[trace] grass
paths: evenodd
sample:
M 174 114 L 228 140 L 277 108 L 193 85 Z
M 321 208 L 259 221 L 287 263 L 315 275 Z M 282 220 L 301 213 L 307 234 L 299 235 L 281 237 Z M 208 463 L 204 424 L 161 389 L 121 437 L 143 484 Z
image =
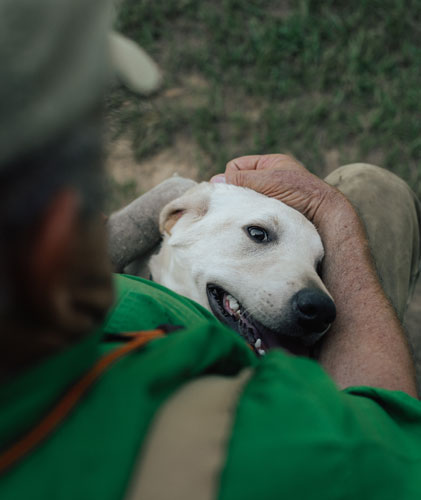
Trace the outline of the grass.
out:
M 136 158 L 142 159 L 170 146 L 180 134 L 188 137 L 197 145 L 202 179 L 222 170 L 229 159 L 242 154 L 291 152 L 316 174 L 323 175 L 339 164 L 361 161 L 375 162 L 390 169 L 405 179 L 421 195 L 420 171 L 421 151 L 421 0 L 301 0 L 297 1 L 243 0 L 122 0 L 117 28 L 141 44 L 158 61 L 166 76 L 164 89 L 153 99 L 142 99 L 119 87 L 109 96 L 108 109 L 113 118 L 114 136 L 124 133 L 132 136 Z M 169 97 L 171 89 L 185 89 L 185 96 Z M 200 86 L 190 84 L 193 75 Z

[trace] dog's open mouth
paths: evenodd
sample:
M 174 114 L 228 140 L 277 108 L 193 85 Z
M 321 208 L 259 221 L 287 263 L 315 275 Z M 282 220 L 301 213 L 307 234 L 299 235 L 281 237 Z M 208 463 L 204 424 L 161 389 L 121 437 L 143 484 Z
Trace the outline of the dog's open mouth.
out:
M 259 356 L 265 355 L 267 350 L 273 347 L 280 347 L 295 355 L 308 355 L 309 351 L 308 347 L 291 337 L 277 333 L 263 325 L 250 315 L 250 313 L 239 303 L 237 299 L 222 288 L 212 284 L 207 284 L 207 293 L 210 306 L 215 316 L 222 322 L 240 334 Z

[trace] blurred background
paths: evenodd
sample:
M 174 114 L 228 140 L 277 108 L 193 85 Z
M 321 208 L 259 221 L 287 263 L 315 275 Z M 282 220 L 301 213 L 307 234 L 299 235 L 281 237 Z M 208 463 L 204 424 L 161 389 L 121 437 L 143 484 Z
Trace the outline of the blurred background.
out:
M 108 98 L 109 145 L 110 149 L 109 169 L 113 187 L 108 209 L 115 209 L 175 172 L 195 179 L 206 180 L 212 175 L 223 170 L 226 162 L 235 156 L 276 152 L 291 153 L 317 174 L 325 175 L 341 164 L 358 161 L 371 162 L 391 169 L 402 177 L 421 195 L 421 0 L 121 0 L 116 28 L 136 41 L 150 53 L 164 72 L 164 86 L 153 98 L 141 98 L 122 88 L 114 88 Z
M 239 155 L 281 152 L 292 154 L 316 174 L 323 176 L 342 164 L 360 161 L 373 163 L 388 168 L 405 179 L 420 197 L 421 189 L 421 0 L 120 0 L 116 28 L 143 46 L 158 63 L 164 74 L 164 85 L 154 97 L 142 98 L 121 87 L 114 87 L 107 98 L 108 144 L 109 150 L 108 169 L 112 187 L 107 211 L 116 210 L 174 173 L 198 180 L 208 180 L 211 175 L 223 171 L 227 161 Z M 418 337 L 418 369 L 421 374 L 421 341 L 419 333 L 421 318 L 421 284 L 408 313 L 407 325 L 413 338 Z

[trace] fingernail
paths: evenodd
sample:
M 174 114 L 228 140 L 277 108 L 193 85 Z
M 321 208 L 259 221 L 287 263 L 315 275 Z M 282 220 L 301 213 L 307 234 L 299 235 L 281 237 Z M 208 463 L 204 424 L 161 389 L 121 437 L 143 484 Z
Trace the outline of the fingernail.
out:
M 226 179 L 224 174 L 219 174 L 214 176 L 210 179 L 211 184 L 212 183 L 226 183 Z

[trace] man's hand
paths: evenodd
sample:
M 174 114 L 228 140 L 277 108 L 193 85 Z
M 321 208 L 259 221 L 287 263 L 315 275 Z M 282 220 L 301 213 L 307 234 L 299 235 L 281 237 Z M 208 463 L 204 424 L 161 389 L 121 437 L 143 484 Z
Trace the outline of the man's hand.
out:
M 394 311 L 383 291 L 376 273 L 364 227 L 355 210 L 343 194 L 306 170 L 302 164 L 287 155 L 265 155 L 261 156 L 246 156 L 232 160 L 227 164 L 225 175 L 214 176 L 212 182 L 225 182 L 251 188 L 263 194 L 276 198 L 303 213 L 317 228 L 321 236 L 325 249 L 322 277 L 336 303 L 337 318 L 332 328 L 325 338 L 321 351 L 319 361 L 330 374 L 340 387 L 367 385 L 394 390 L 401 390 L 416 397 L 414 369 L 404 332 Z
M 224 181 L 228 183 L 250 188 L 263 194 L 280 200 L 303 214 L 318 228 L 321 233 L 325 233 L 329 226 L 329 219 L 340 210 L 346 211 L 349 215 L 353 210 L 349 202 L 342 193 L 308 171 L 300 162 L 289 156 L 281 154 L 246 156 L 232 160 L 227 164 L 225 174 L 213 177 L 211 181 L 216 182 Z

